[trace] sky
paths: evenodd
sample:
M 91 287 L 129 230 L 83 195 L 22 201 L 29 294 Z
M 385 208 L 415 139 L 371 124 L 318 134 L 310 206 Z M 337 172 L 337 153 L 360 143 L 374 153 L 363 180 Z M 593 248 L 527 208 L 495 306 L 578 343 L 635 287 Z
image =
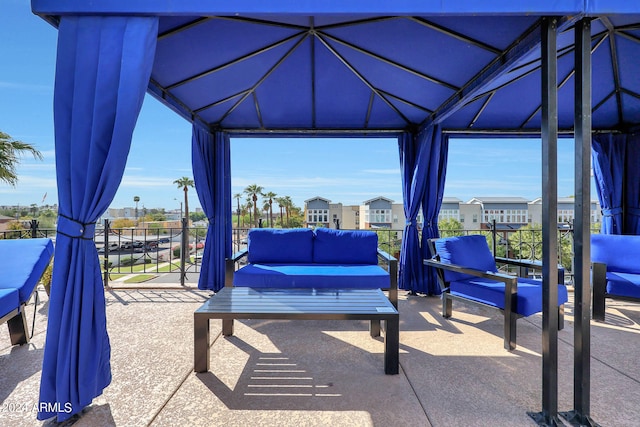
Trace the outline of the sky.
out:
M 295 205 L 302 207 L 305 200 L 318 196 L 346 205 L 356 205 L 380 195 L 401 204 L 402 198 L 397 141 L 393 138 L 355 139 L 301 138 L 281 139 L 231 138 L 232 194 L 241 193 L 247 185 L 256 184 L 280 196 L 290 196 Z M 30 12 L 30 0 L 0 0 L 0 17 L 4 18 L 0 30 L 0 130 L 18 140 L 33 144 L 45 156 L 43 161 L 24 156 L 17 169 L 19 181 L 14 188 L 0 181 L 0 205 L 57 204 L 53 120 L 52 110 L 57 30 Z M 191 127 L 189 123 L 147 94 L 135 129 L 123 180 L 111 206 L 117 208 L 134 206 L 133 197 L 140 196 L 140 207 L 152 208 L 179 209 L 184 193 L 172 182 L 184 176 L 193 178 L 191 166 Z M 539 139 L 452 139 L 450 143 L 445 191 L 445 197 L 455 197 L 467 202 L 472 197 L 505 196 L 523 197 L 530 200 L 541 196 L 541 143 Z M 562 197 L 573 195 L 573 140 L 560 140 L 558 154 L 558 195 Z M 189 191 L 190 210 L 200 205 L 195 191 Z

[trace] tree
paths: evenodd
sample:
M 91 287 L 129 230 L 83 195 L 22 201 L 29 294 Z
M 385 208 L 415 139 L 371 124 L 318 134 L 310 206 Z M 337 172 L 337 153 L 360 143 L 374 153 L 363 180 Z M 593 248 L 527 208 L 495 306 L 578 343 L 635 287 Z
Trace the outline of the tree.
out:
M 290 212 L 293 206 L 293 203 L 290 197 L 291 196 L 285 196 L 283 199 L 286 216 L 287 222 L 287 227 L 290 227 Z
M 283 210 L 285 206 L 286 202 L 285 198 L 283 197 L 279 197 L 275 199 L 279 206 L 280 212 L 280 226 L 284 228 L 284 223 L 283 218 L 284 220 Z
M 268 211 L 270 222 L 270 227 L 273 228 L 273 212 L 272 208 L 273 200 L 276 196 L 276 194 L 272 192 L 268 192 L 264 194 L 264 196 L 268 201 Z
M 183 189 L 184 194 L 185 216 L 186 222 L 188 226 L 189 220 L 188 197 L 188 187 L 194 187 L 194 181 L 186 176 L 181 178 L 174 181 L 174 182 L 178 187 Z
M 112 230 L 113 229 L 117 229 L 130 228 L 135 226 L 135 224 L 132 220 L 125 218 L 114 219 L 111 225 Z
M 441 237 L 447 237 L 460 236 L 464 235 L 463 226 L 461 222 L 454 218 L 448 218 L 438 222 L 440 223 L 438 225 Z
M 206 217 L 206 215 L 202 212 L 193 212 L 191 215 L 192 222 L 193 221 L 201 221 L 205 219 Z
M 241 193 L 237 193 L 235 194 L 234 194 L 233 198 L 235 198 L 237 202 L 237 228 L 240 228 L 240 218 L 241 214 L 240 199 L 242 196 L 242 194 Z
M 30 144 L 13 139 L 10 135 L 0 131 L 0 181 L 3 181 L 12 186 L 16 185 L 18 180 L 16 171 L 16 167 L 20 161 L 19 159 L 24 152 L 31 153 L 35 159 L 43 160 L 42 154 Z
M 262 196 L 263 187 L 256 185 L 258 184 L 253 184 L 248 186 L 244 189 L 244 193 L 248 195 L 251 198 L 254 211 L 254 221 L 257 226 L 258 220 L 258 208 L 257 201 L 259 196 Z

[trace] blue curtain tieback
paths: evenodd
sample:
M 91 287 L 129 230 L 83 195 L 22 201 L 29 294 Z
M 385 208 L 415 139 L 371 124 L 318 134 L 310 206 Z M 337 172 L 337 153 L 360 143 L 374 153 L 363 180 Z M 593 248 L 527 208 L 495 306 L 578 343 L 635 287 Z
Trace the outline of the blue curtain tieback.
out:
M 407 220 L 405 224 L 406 227 L 414 226 L 416 225 L 416 221 L 414 220 Z
M 602 210 L 603 216 L 611 216 L 619 214 L 621 214 L 623 211 L 621 207 L 615 207 L 617 208 L 603 209 Z
M 79 238 L 87 240 L 93 240 L 95 232 L 96 223 L 82 223 L 59 213 L 57 225 L 57 232 L 70 238 Z

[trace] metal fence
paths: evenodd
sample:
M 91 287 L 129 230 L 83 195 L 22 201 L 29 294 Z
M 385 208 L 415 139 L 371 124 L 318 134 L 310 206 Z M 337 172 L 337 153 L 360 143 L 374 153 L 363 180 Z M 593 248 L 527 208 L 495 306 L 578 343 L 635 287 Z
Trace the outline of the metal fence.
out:
M 97 225 L 94 239 L 101 261 L 105 286 L 118 282 L 135 283 L 151 283 L 161 277 L 170 282 L 178 282 L 182 285 L 190 278 L 189 274 L 197 275 L 200 271 L 207 229 L 203 227 L 188 227 L 184 219 L 181 228 L 112 228 L 109 221 L 105 220 L 102 224 Z M 542 229 L 499 229 L 493 224 L 488 230 L 440 230 L 440 236 L 447 237 L 474 234 L 481 234 L 486 237 L 490 248 L 496 256 L 537 261 L 542 261 Z M 565 280 L 571 282 L 573 275 L 573 228 L 567 227 L 558 230 L 558 263 L 565 268 Z M 49 237 L 55 240 L 56 230 L 39 228 L 36 220 L 26 223 L 27 227 L 21 230 L 0 231 L 0 239 L 11 239 Z M 379 247 L 386 252 L 398 258 L 401 246 L 403 230 L 377 229 Z M 246 247 L 249 228 L 233 228 L 232 233 L 232 251 L 235 252 Z

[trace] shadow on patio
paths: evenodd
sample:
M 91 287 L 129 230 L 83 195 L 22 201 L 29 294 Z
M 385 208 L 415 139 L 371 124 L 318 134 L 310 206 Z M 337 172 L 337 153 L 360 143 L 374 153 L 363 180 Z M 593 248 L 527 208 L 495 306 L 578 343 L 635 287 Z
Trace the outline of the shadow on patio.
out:
M 175 426 L 252 425 L 445 426 L 480 425 L 503 426 L 535 425 L 525 412 L 541 410 L 541 316 L 518 320 L 518 349 L 510 354 L 502 348 L 502 320 L 480 309 L 454 304 L 454 316 L 448 321 L 440 316 L 440 299 L 400 295 L 400 375 L 386 376 L 383 370 L 383 341 L 369 337 L 367 321 L 285 321 L 263 320 L 236 321 L 235 336 L 227 338 L 220 337 L 221 321 L 211 321 L 211 372 L 200 374 L 193 373 L 193 313 L 211 294 L 197 290 L 137 290 L 107 291 L 107 318 L 112 347 L 112 383 L 74 426 Z M 635 426 L 640 418 L 640 375 L 636 366 L 640 349 L 640 306 L 619 302 L 607 302 L 607 324 L 592 323 L 591 416 L 603 426 Z M 0 340 L 0 425 L 25 426 L 39 425 L 34 408 L 37 403 L 46 323 L 46 293 L 39 291 L 42 299 L 31 344 L 12 348 L 4 328 Z M 559 332 L 559 410 L 572 410 L 573 380 L 573 311 L 569 304 L 565 329 Z

